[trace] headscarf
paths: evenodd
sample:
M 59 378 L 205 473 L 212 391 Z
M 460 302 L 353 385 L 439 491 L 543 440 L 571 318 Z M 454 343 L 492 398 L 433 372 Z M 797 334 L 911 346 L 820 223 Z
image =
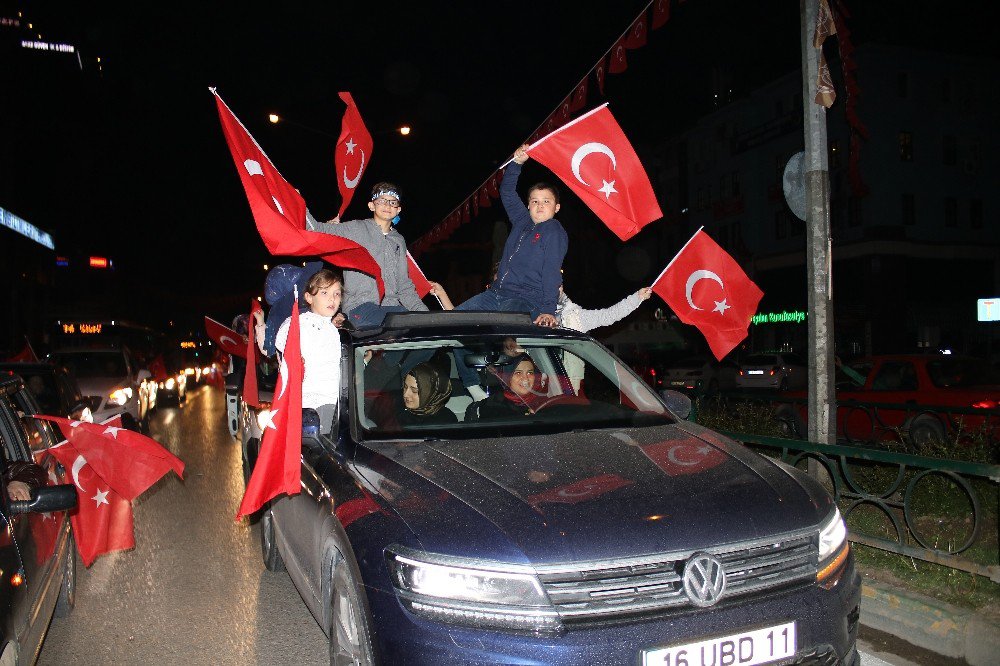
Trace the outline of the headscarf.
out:
M 433 364 L 425 362 L 418 365 L 408 372 L 407 376 L 413 376 L 417 384 L 419 402 L 416 408 L 405 410 L 413 414 L 423 416 L 433 415 L 440 411 L 450 397 L 452 388 L 450 379 L 442 376 L 438 369 Z
M 518 406 L 526 406 L 533 411 L 542 403 L 547 400 L 547 396 L 541 385 L 541 374 L 531 357 L 526 353 L 521 353 L 516 356 L 506 365 L 502 371 L 496 373 L 504 385 L 503 395 L 506 400 Z M 513 375 L 518 366 L 524 361 L 528 361 L 535 370 L 534 379 L 529 393 L 523 396 L 516 393 L 512 390 Z

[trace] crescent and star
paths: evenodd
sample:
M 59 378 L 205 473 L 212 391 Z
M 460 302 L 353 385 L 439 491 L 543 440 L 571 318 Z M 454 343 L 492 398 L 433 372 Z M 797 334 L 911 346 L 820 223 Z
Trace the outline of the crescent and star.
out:
M 346 187 L 350 189 L 355 189 L 359 182 L 365 167 L 365 154 L 363 150 L 359 150 L 361 162 L 357 175 L 352 179 L 348 179 L 346 165 L 343 171 L 343 182 Z M 347 154 L 352 155 L 357 144 L 353 142 L 353 139 L 349 139 L 347 143 L 345 144 L 347 148 Z
M 227 340 L 234 346 L 239 347 L 237 341 L 226 335 L 222 335 L 219 339 L 220 344 L 224 344 Z
M 709 270 L 704 269 L 700 269 L 692 272 L 687 279 L 685 287 L 685 293 L 686 299 L 690 307 L 695 310 L 703 310 L 703 308 L 699 307 L 693 302 L 692 295 L 693 288 L 697 282 L 703 279 L 709 279 L 715 281 L 724 290 L 725 286 L 721 278 L 715 273 Z M 714 301 L 715 307 L 712 311 L 724 314 L 726 310 L 733 306 L 728 305 L 725 298 L 721 301 Z
M 616 157 L 614 153 L 607 145 L 597 142 L 589 142 L 580 146 L 574 153 L 571 159 L 571 168 L 574 175 L 580 183 L 588 187 L 592 187 L 582 177 L 580 173 L 581 164 L 584 158 L 593 153 L 600 153 L 608 156 L 611 162 L 612 170 L 616 169 Z M 602 179 L 604 185 L 597 190 L 604 193 L 607 199 L 613 193 L 618 193 L 614 186 L 616 181 L 607 181 Z

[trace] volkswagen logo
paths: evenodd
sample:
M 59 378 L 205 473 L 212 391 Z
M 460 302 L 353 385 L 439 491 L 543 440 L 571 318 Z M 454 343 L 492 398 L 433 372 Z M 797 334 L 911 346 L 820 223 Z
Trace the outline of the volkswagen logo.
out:
M 700 607 L 708 607 L 714 605 L 720 600 L 724 593 L 726 582 L 726 576 L 722 563 L 715 557 L 707 553 L 696 553 L 686 562 L 683 572 L 683 584 L 686 595 L 693 604 Z

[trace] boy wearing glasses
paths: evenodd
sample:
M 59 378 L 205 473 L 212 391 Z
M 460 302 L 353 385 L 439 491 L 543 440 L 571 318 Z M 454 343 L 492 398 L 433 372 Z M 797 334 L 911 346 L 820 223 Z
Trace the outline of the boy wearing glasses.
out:
M 428 311 L 427 307 L 419 297 L 408 273 L 405 239 L 393 227 L 401 210 L 399 190 L 393 183 L 381 182 L 373 186 L 368 208 L 372 211 L 372 218 L 340 222 L 338 217 L 327 223 L 320 223 L 307 212 L 306 227 L 312 231 L 319 231 L 351 240 L 366 248 L 380 267 L 385 290 L 383 299 L 379 302 L 377 284 L 373 277 L 358 271 L 344 269 L 344 291 L 342 308 L 351 324 L 357 328 L 377 326 L 381 324 L 386 314 L 391 312 Z

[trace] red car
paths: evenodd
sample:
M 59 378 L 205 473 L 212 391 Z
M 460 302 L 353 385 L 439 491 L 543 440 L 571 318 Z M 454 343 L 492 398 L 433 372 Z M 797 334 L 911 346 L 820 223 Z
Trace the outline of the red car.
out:
M 1000 374 L 983 359 L 951 355 L 879 355 L 860 360 L 837 372 L 836 396 L 838 407 L 836 420 L 838 437 L 854 443 L 906 439 L 917 449 L 934 440 L 943 441 L 959 429 L 967 433 L 977 431 L 985 425 L 992 438 L 1000 434 Z M 776 414 L 789 436 L 805 437 L 807 409 L 805 402 L 780 405 Z M 941 407 L 992 410 L 984 415 L 949 412 Z M 787 392 L 788 397 L 806 398 L 806 392 Z

